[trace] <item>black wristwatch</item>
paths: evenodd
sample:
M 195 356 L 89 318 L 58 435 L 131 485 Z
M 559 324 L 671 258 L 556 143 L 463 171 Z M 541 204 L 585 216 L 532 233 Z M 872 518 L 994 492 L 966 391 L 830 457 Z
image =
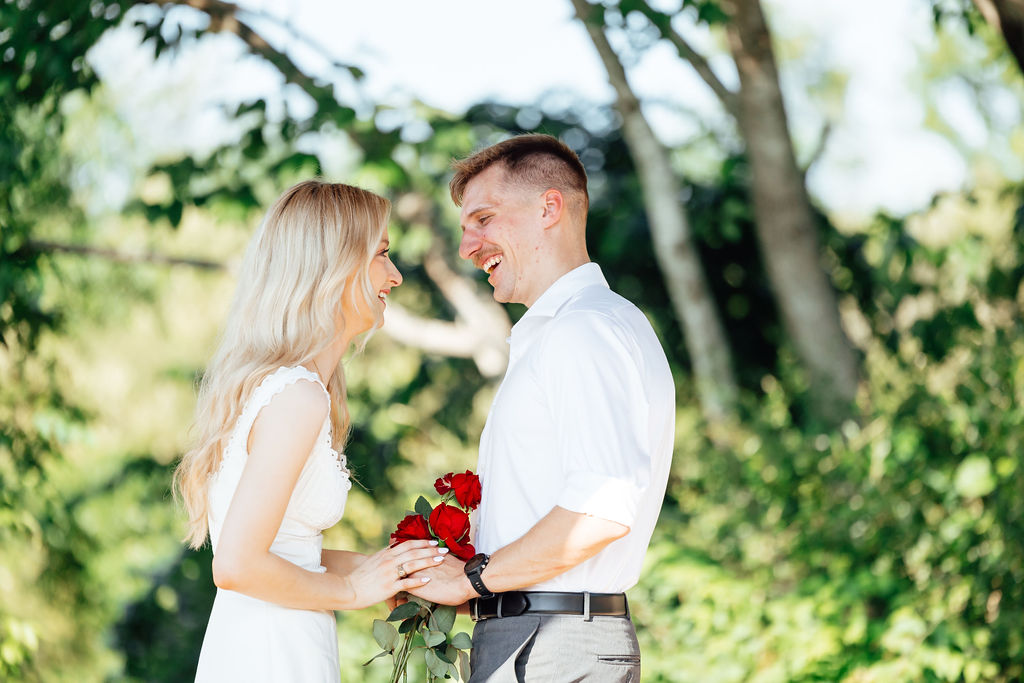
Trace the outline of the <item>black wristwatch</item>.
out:
M 490 560 L 490 556 L 486 554 L 480 553 L 475 555 L 466 562 L 464 569 L 466 575 L 472 586 L 481 597 L 491 597 L 493 594 L 486 586 L 482 580 L 481 573 Z

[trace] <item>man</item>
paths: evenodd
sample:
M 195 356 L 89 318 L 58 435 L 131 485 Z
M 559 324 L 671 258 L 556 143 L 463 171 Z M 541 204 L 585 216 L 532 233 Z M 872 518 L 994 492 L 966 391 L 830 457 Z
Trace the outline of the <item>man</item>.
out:
M 419 595 L 438 602 L 468 605 L 475 622 L 471 681 L 640 681 L 640 655 L 624 592 L 636 583 L 665 492 L 674 436 L 674 386 L 665 355 L 647 319 L 635 306 L 610 290 L 598 265 L 589 261 L 585 240 L 588 201 L 585 170 L 574 152 L 552 136 L 524 135 L 508 139 L 453 164 L 452 198 L 462 208 L 460 256 L 486 271 L 497 301 L 524 303 L 528 310 L 512 330 L 509 366 L 494 401 L 481 440 L 478 470 L 484 488 L 476 524 L 476 549 L 481 553 L 465 564 L 449 558 Z

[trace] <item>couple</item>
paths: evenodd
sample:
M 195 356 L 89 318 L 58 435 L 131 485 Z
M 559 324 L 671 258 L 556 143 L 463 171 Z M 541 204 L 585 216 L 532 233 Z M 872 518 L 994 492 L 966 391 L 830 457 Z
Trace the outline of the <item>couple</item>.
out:
M 429 541 L 408 541 L 370 555 L 322 548 L 321 532 L 341 519 L 350 483 L 341 447 L 349 430 L 341 358 L 358 335 L 380 325 L 387 295 L 403 278 L 388 257 L 388 200 L 347 185 L 308 181 L 291 188 L 273 205 L 249 247 L 223 339 L 201 382 L 194 447 L 181 461 L 174 480 L 190 516 L 189 544 L 198 548 L 209 537 L 214 550 L 213 571 L 218 590 L 199 661 L 197 681 L 339 681 L 335 610 L 367 608 L 405 591 L 442 604 L 466 605 L 475 622 L 471 681 L 639 681 L 641 657 L 624 592 L 635 584 L 664 496 L 674 437 L 674 388 L 667 361 L 649 322 L 636 307 L 610 290 L 599 267 L 588 259 L 584 236 L 588 201 L 584 168 L 572 150 L 551 136 L 522 134 L 455 162 L 450 194 L 461 210 L 461 256 L 487 272 L 497 301 L 524 303 L 529 309 L 512 330 L 509 366 L 492 406 L 481 440 L 478 468 L 484 494 L 475 524 L 478 555 L 464 563 Z

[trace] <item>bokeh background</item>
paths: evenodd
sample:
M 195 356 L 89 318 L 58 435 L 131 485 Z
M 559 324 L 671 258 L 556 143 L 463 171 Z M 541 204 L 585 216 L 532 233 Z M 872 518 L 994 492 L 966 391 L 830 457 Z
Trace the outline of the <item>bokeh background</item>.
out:
M 3 0 L 0 14 L 0 681 L 190 681 L 213 596 L 209 554 L 183 548 L 184 521 L 168 493 L 172 466 L 187 444 L 196 379 L 213 349 L 234 283 L 234 267 L 264 208 L 289 184 L 312 176 L 358 184 L 391 197 L 393 252 L 406 283 L 392 294 L 386 327 L 346 364 L 354 429 L 347 451 L 363 487 L 353 488 L 344 520 L 327 534 L 329 545 L 368 551 L 383 546 L 393 524 L 439 473 L 474 466 L 476 443 L 507 356 L 505 336 L 524 309 L 494 304 L 485 281 L 454 256 L 460 228 L 446 191 L 449 161 L 518 131 L 556 134 L 581 154 L 591 181 L 590 249 L 616 290 L 639 304 L 655 325 L 672 365 L 678 394 L 677 437 L 671 481 L 642 582 L 629 593 L 644 652 L 644 681 L 1019 681 L 1024 675 L 1024 342 L 1020 309 L 1024 303 L 1024 11 L 1020 0 L 869 0 L 853 3 L 801 0 L 533 0 L 510 4 L 453 0 L 364 2 L 176 0 Z M 385 681 L 387 665 L 360 666 L 377 651 L 369 631 L 376 609 L 338 614 L 343 681 Z

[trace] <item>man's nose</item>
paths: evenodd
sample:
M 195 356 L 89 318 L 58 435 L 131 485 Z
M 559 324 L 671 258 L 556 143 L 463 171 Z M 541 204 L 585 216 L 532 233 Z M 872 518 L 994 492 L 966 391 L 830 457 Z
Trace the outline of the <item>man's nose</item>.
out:
M 480 249 L 481 241 L 474 231 L 467 229 L 463 233 L 460 243 L 459 250 L 460 257 L 467 260 L 471 259 L 476 252 Z

